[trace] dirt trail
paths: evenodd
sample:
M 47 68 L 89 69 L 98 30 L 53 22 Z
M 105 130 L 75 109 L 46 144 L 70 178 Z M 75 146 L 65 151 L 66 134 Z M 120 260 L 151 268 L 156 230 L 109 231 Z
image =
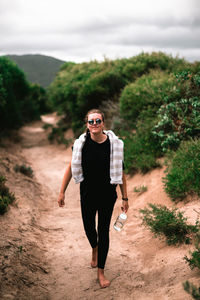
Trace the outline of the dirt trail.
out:
M 121 233 L 113 231 L 113 222 L 120 211 L 121 200 L 116 204 L 111 224 L 110 235 L 110 249 L 105 271 L 107 276 L 111 281 L 111 286 L 106 289 L 100 289 L 96 276 L 97 270 L 90 267 L 90 261 L 91 251 L 83 229 L 80 211 L 79 198 L 79 186 L 71 181 L 66 193 L 66 204 L 64 208 L 59 208 L 57 204 L 57 198 L 63 174 L 67 164 L 71 158 L 71 148 L 66 149 L 64 145 L 50 145 L 47 139 L 47 134 L 41 126 L 45 123 L 55 122 L 54 116 L 46 116 L 39 122 L 35 122 L 22 128 L 20 132 L 22 149 L 22 153 L 34 171 L 35 177 L 42 190 L 41 200 L 37 204 L 37 209 L 35 217 L 37 226 L 40 231 L 38 238 L 38 244 L 42 243 L 44 249 L 41 254 L 47 263 L 48 274 L 40 278 L 44 283 L 46 290 L 43 296 L 26 299 L 72 300 L 87 299 L 125 300 L 129 299 L 150 300 L 188 300 L 192 298 L 184 292 L 182 282 L 189 279 L 197 279 L 197 272 L 191 271 L 183 260 L 184 255 L 188 254 L 190 247 L 185 245 L 180 247 L 167 247 L 163 241 L 153 238 L 151 233 L 141 225 L 141 220 L 139 216 L 139 209 L 144 207 L 148 202 L 172 205 L 163 190 L 162 183 L 163 169 L 155 170 L 144 176 L 138 174 L 132 178 L 128 178 L 128 192 L 130 200 L 130 207 L 127 224 Z M 193 209 L 198 207 L 198 199 L 186 205 L 184 209 L 193 220 L 195 216 Z M 142 185 L 148 186 L 148 191 L 140 195 L 134 194 L 134 187 Z

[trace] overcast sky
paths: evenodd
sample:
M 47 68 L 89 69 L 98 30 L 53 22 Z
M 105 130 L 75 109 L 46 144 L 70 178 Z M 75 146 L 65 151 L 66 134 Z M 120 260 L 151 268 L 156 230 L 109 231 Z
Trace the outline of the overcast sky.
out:
M 186 58 L 188 61 L 200 60 L 200 0 L 88 0 L 0 0 L 0 55 L 9 54 L 43 54 L 51 56 L 67 61 L 72 61 L 76 62 L 89 61 L 93 59 L 101 60 L 105 57 L 114 59 L 124 57 L 130 57 L 138 54 L 142 52 L 163 51 L 172 55 Z

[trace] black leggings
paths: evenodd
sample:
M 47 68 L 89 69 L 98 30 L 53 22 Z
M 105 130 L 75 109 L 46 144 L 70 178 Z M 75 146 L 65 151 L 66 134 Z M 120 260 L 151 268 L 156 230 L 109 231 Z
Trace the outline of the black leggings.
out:
M 98 268 L 104 269 L 109 247 L 109 230 L 111 218 L 114 206 L 116 199 L 110 199 L 112 198 L 106 199 L 104 198 L 102 203 L 102 197 L 101 200 L 94 199 L 89 199 L 83 198 L 85 199 L 81 199 L 81 208 L 84 227 L 86 235 L 89 241 L 92 248 L 95 248 L 98 244 Z M 98 226 L 96 232 L 96 223 L 95 221 L 96 213 L 98 213 Z

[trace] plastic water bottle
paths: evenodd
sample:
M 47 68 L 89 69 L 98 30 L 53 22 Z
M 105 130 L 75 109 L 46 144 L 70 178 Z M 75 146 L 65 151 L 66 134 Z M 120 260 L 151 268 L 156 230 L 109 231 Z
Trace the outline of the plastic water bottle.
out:
M 127 216 L 123 211 L 117 218 L 114 224 L 114 226 L 113 226 L 116 231 L 121 231 L 127 219 Z

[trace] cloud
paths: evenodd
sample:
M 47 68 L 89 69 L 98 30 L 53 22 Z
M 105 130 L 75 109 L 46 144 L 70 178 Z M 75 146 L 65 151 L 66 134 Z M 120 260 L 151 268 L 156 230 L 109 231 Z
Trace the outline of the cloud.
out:
M 0 54 L 13 53 L 19 54 L 28 53 L 42 53 L 59 57 L 66 60 L 73 58 L 74 61 L 86 60 L 103 57 L 105 55 L 113 58 L 119 56 L 131 56 L 137 54 L 142 51 L 170 51 L 170 53 L 184 55 L 189 59 L 200 59 L 200 19 L 199 15 L 200 1 L 196 0 L 170 0 L 166 1 L 154 0 L 141 0 L 138 2 L 131 0 L 100 0 L 74 0 L 70 2 L 66 0 L 45 0 L 41 1 L 37 0 L 1 0 L 0 7 L 0 28 L 1 50 Z

